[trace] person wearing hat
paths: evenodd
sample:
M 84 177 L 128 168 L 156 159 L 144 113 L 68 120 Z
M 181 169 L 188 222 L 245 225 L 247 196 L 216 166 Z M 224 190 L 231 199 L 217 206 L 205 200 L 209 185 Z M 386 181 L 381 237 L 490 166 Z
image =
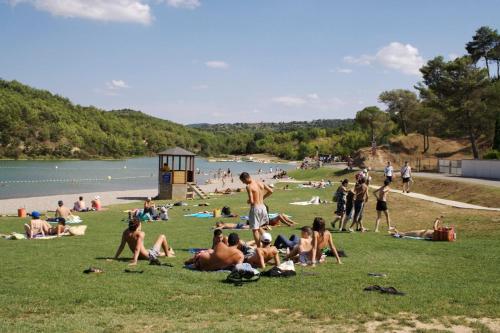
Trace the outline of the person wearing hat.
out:
M 260 240 L 262 247 L 256 248 L 254 255 L 246 259 L 246 262 L 253 266 L 251 267 L 264 269 L 268 262 L 274 259 L 274 265 L 279 267 L 280 262 L 278 249 L 274 246 L 271 245 L 272 241 L 272 237 L 270 233 L 265 232 L 261 236 Z
M 30 214 L 32 218 L 29 224 L 25 224 L 24 226 L 27 238 L 31 239 L 38 236 L 42 236 L 42 237 L 49 234 L 50 226 L 47 221 L 40 219 L 41 215 L 38 211 L 34 211 Z
M 101 210 L 101 206 L 100 197 L 98 194 L 91 202 L 92 211 L 93 210 L 97 211 Z
M 65 207 L 63 202 L 64 201 L 60 200 L 58 202 L 58 207 L 56 210 L 55 215 L 56 219 L 61 218 L 65 219 L 66 220 L 71 217 L 72 218 L 74 217 L 71 212 L 69 208 Z
M 149 213 L 151 216 L 152 217 L 156 215 L 155 212 L 155 203 L 153 202 L 151 197 L 148 197 L 144 203 L 144 207 L 143 214 Z

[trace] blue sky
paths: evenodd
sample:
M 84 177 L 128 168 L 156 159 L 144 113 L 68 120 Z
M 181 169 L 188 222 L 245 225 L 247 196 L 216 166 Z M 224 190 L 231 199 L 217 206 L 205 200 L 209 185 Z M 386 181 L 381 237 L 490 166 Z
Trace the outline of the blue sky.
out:
M 384 90 L 400 88 L 411 89 L 419 80 L 418 67 L 433 56 L 442 55 L 448 58 L 463 54 L 465 44 L 482 24 L 500 28 L 500 1 L 491 0 L 465 1 L 408 1 L 212 0 L 0 0 L 0 78 L 12 79 L 65 96 L 82 105 L 92 105 L 106 109 L 133 108 L 158 117 L 182 123 L 284 121 L 352 117 L 365 106 L 377 104 L 377 96 Z

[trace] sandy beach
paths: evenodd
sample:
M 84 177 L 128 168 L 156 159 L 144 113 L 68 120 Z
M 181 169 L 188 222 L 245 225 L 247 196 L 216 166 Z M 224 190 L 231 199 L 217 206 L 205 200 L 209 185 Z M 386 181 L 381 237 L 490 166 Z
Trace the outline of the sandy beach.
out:
M 100 192 L 82 193 L 44 196 L 5 199 L 0 201 L 0 215 L 17 215 L 18 208 L 24 208 L 29 212 L 36 210 L 41 211 L 56 210 L 58 200 L 63 200 L 66 206 L 72 208 L 74 202 L 78 200 L 78 196 L 83 196 L 87 204 L 90 205 L 90 201 L 96 196 L 100 196 L 103 206 L 141 201 L 149 196 L 154 197 L 158 194 L 157 188 L 151 188 L 147 189 Z M 199 186 L 207 193 L 213 192 L 217 189 L 220 190 L 229 188 L 233 190 L 240 188 L 244 188 L 244 186 L 236 176 L 233 183 L 226 180 L 224 188 L 221 180 L 214 180 L 212 183 Z M 259 175 L 251 175 L 256 179 L 264 180 L 269 184 L 274 183 L 273 174 L 266 173 Z

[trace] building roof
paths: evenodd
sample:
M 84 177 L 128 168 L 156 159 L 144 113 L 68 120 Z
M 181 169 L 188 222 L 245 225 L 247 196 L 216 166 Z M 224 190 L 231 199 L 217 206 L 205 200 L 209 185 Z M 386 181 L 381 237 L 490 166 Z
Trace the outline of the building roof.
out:
M 186 156 L 195 156 L 197 155 L 184 149 L 179 147 L 174 147 L 176 148 L 171 148 L 166 150 L 159 153 L 157 154 L 160 155 L 167 155 Z

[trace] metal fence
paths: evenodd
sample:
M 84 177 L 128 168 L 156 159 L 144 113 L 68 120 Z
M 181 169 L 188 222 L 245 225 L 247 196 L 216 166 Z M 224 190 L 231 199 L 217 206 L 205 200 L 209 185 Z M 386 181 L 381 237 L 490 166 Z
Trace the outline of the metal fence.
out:
M 460 160 L 453 160 L 439 159 L 439 164 L 438 162 L 439 168 L 439 173 L 444 173 L 461 176 L 462 174 L 462 161 Z

